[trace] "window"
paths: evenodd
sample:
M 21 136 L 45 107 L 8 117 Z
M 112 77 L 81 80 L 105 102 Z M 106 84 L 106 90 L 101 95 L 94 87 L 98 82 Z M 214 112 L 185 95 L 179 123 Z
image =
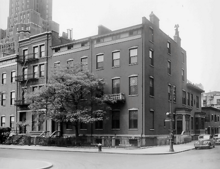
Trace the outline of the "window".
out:
M 99 54 L 101 55 L 97 55 L 96 58 L 96 69 L 103 69 L 104 65 L 103 63 L 104 59 L 104 54 Z
M 171 63 L 172 62 L 168 61 L 168 66 L 167 64 L 168 67 L 167 68 L 168 74 L 171 74 Z
M 1 100 L 1 105 L 4 106 L 6 105 L 6 93 L 2 93 L 1 96 L 2 97 Z
M 153 50 L 149 50 L 149 51 L 150 65 L 152 65 L 153 67 L 154 63 L 154 54 Z
M 150 37 L 149 38 L 152 43 L 154 40 L 154 33 L 152 28 L 150 28 L 149 31 L 150 31 L 149 34 Z
M 88 70 L 88 58 L 86 57 L 82 58 L 81 57 L 82 70 L 83 71 Z
M 73 67 L 73 59 L 69 59 L 68 61 L 67 59 L 67 67 Z
M 15 101 L 15 91 L 12 91 L 10 94 L 10 105 L 14 105 Z
M 38 115 L 34 114 L 32 116 L 32 131 L 37 131 L 38 129 L 38 121 L 37 116 Z
M 33 50 L 34 58 L 38 58 L 38 46 L 37 46 L 33 48 Z
M 95 129 L 103 129 L 103 121 L 96 121 L 95 124 Z
M 167 46 L 168 54 L 171 54 L 171 43 L 169 42 L 167 42 Z
M 14 129 L 14 116 L 10 116 L 10 128 L 13 129 Z
M 56 68 L 60 67 L 60 62 L 55 62 L 54 64 L 54 68 Z
M 28 69 L 27 68 L 23 68 L 23 79 L 26 80 L 27 80 L 27 75 L 28 77 L 27 72 Z
M 185 77 L 184 69 L 182 69 L 182 81 L 184 81 Z
M 182 91 L 182 104 L 186 104 L 186 91 Z
M 217 99 L 217 105 L 220 105 L 220 99 Z
M 3 73 L 2 76 L 2 84 L 6 84 L 6 73 Z
M 5 125 L 5 116 L 1 116 L 1 126 L 4 127 Z
M 171 101 L 172 100 L 171 95 L 171 85 L 168 85 L 168 100 Z
M 154 96 L 154 79 L 155 78 L 151 77 L 149 79 L 149 89 L 150 91 L 149 92 L 150 96 Z
M 73 129 L 73 123 L 68 121 L 67 123 L 66 121 L 66 129 L 71 130 Z
M 14 83 L 15 81 L 16 72 L 14 71 L 12 71 L 11 74 L 11 83 Z
M 150 110 L 150 121 L 151 119 L 150 129 L 154 129 L 154 111 L 152 110 Z
M 34 65 L 36 66 L 33 66 L 33 78 L 38 78 L 38 65 Z
M 39 65 L 39 70 L 40 68 L 39 73 L 40 77 L 44 77 L 45 75 L 45 66 L 46 65 L 43 64 Z
M 112 113 L 112 129 L 120 129 L 120 111 L 113 110 Z
M 35 92 L 39 89 L 38 88 L 37 86 L 33 86 L 32 89 L 33 92 Z
M 138 93 L 137 78 L 137 76 L 132 76 L 134 77 L 129 77 L 129 95 L 137 95 Z
M 129 110 L 129 129 L 137 129 L 138 127 L 138 110 Z
M 185 56 L 183 52 L 182 55 L 183 63 L 185 63 Z
M 82 122 L 80 122 L 80 129 L 82 130 L 86 130 L 87 128 L 87 124 Z
M 193 94 L 191 94 L 191 106 L 193 106 Z
M 116 51 L 118 52 L 113 52 L 112 55 L 112 67 L 119 67 L 120 65 L 120 51 Z
M 177 100 L 176 95 L 176 86 L 173 86 L 173 102 L 176 102 L 176 98 Z
M 40 57 L 45 57 L 45 45 L 41 45 L 40 48 Z
M 23 61 L 27 60 L 28 58 L 28 50 L 26 49 L 24 50 L 23 51 Z
M 136 64 L 137 62 L 137 55 L 138 57 L 137 52 L 137 48 L 132 48 L 134 49 L 130 49 L 129 52 L 129 64 Z
M 190 107 L 190 93 L 188 91 L 188 95 L 187 100 L 188 98 L 187 102 Z
M 199 96 L 196 96 L 196 107 L 199 108 Z
M 112 94 L 115 94 L 120 93 L 120 78 L 115 78 L 117 79 L 112 79 Z
M 194 128 L 193 123 L 194 125 L 193 121 L 195 121 L 193 119 L 195 118 L 191 117 L 191 127 L 192 131 Z
M 212 113 L 211 117 L 211 121 L 215 120 L 214 119 L 214 115 Z

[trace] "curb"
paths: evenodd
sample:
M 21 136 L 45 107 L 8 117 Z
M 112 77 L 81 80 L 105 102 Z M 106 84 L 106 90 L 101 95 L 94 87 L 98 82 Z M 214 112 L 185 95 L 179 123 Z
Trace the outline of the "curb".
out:
M 37 169 L 48 169 L 52 167 L 54 165 L 51 163 L 43 161 L 48 164 L 44 166 L 40 168 Z
M 189 151 L 194 149 L 196 148 L 192 148 L 188 149 L 175 152 L 169 152 L 153 153 L 134 153 L 118 152 L 108 152 L 102 151 L 100 152 L 96 151 L 98 152 L 92 151 L 88 151 L 84 150 L 86 151 L 74 150 L 60 150 L 44 149 L 31 149 L 27 148 L 11 147 L 12 148 L 8 147 L 0 147 L 0 149 L 10 149 L 25 150 L 41 151 L 51 151 L 66 152 L 71 152 L 86 153 L 96 153 L 111 154 L 118 154 L 133 155 L 170 155 L 184 152 Z M 52 167 L 51 165 L 50 167 Z M 42 169 L 44 169 L 43 167 Z

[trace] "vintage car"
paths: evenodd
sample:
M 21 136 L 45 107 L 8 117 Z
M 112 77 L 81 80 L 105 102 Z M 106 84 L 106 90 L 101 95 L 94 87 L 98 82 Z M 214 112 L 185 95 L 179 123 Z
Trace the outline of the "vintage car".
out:
M 214 135 L 215 143 L 216 144 L 220 145 L 220 134 L 216 134 Z
M 202 134 L 204 135 L 199 135 L 198 137 L 198 141 L 197 141 L 194 143 L 195 149 L 202 148 L 214 148 L 215 146 L 215 140 L 212 135 L 208 134 Z

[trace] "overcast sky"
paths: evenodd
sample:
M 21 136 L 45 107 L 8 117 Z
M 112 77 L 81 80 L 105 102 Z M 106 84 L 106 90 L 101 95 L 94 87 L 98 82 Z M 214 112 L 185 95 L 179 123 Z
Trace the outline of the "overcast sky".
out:
M 60 33 L 67 30 L 69 28 L 73 28 L 73 38 L 77 39 L 94 35 L 98 33 L 98 25 L 103 25 L 112 30 L 123 28 L 142 23 L 142 17 L 145 16 L 148 20 L 152 10 L 160 20 L 160 29 L 173 38 L 174 32 L 174 25 L 179 24 L 179 30 L 182 41 L 182 47 L 187 51 L 187 79 L 194 83 L 202 83 L 206 92 L 218 90 L 220 92 L 220 47 L 219 43 L 220 37 L 220 0 L 53 0 L 53 20 L 60 24 Z M 6 29 L 7 19 L 9 7 L 9 0 L 0 0 L 0 28 Z

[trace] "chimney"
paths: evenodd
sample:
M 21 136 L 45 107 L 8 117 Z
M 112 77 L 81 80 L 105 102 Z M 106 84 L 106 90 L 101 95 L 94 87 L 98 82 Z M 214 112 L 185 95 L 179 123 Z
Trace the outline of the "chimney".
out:
M 150 22 L 152 22 L 155 26 L 159 28 L 159 18 L 152 12 L 151 11 L 150 18 Z
M 174 40 L 180 47 L 181 45 L 181 38 L 179 36 L 179 30 L 178 32 L 179 25 L 177 24 L 174 26 L 175 30 Z
M 101 35 L 106 34 L 111 32 L 111 30 L 107 28 L 102 25 L 99 25 L 98 28 L 98 35 Z

